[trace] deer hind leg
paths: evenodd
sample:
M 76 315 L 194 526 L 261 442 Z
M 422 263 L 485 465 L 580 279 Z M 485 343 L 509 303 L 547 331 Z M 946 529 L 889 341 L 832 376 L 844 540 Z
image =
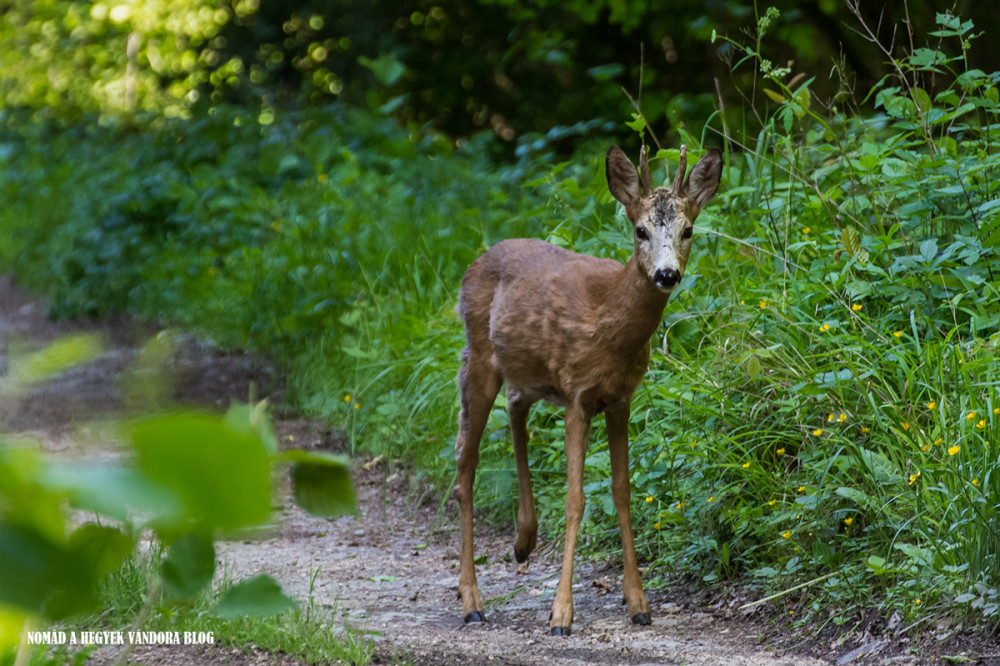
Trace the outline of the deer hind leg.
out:
M 534 401 L 515 389 L 508 387 L 507 395 L 509 418 L 518 479 L 517 537 L 514 547 L 515 560 L 519 563 L 525 562 L 536 545 L 538 524 L 534 503 L 527 452 L 528 441 L 527 420 L 530 408 Z
M 605 415 L 607 427 L 612 476 L 612 492 L 619 522 L 623 555 L 623 592 L 629 615 L 634 624 L 647 625 L 651 623 L 650 609 L 643 591 L 637 565 L 630 514 L 630 480 L 628 460 L 628 434 L 627 429 L 629 408 L 626 403 L 607 408 Z
M 568 486 L 566 501 L 566 530 L 562 570 L 550 620 L 550 634 L 555 635 L 570 636 L 573 616 L 572 582 L 573 574 L 573 559 L 577 537 L 585 506 L 583 487 L 584 462 L 590 434 L 590 417 L 583 409 L 569 405 L 566 409 L 565 428 L 565 450 L 567 465 Z
M 457 495 L 460 507 L 461 537 L 459 592 L 462 601 L 464 622 L 485 622 L 482 601 L 478 587 L 474 565 L 473 520 L 473 489 L 481 439 L 489 414 L 503 380 L 489 364 L 488 360 L 471 353 L 467 348 L 462 355 L 464 363 L 459 375 L 460 400 L 459 429 L 456 442 L 456 451 L 458 475 Z

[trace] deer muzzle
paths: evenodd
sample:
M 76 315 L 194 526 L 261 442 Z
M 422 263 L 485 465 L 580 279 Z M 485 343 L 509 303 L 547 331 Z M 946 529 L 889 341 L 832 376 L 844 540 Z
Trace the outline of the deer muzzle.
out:
M 655 271 L 653 278 L 653 282 L 656 287 L 662 291 L 668 292 L 674 288 L 680 281 L 682 276 L 679 270 L 672 268 L 662 268 Z

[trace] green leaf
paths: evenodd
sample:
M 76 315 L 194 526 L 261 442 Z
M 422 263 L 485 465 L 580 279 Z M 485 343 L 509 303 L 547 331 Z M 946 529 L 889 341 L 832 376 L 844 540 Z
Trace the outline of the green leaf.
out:
M 848 253 L 853 256 L 857 253 L 859 249 L 857 231 L 852 227 L 845 227 L 841 233 L 840 239 L 843 246 Z
M 853 299 L 861 299 L 870 296 L 874 293 L 874 287 L 872 282 L 860 280 L 853 280 L 848 282 L 845 286 L 846 293 Z
M 9 604 L 53 620 L 96 609 L 99 603 L 98 585 L 102 578 L 119 567 L 132 550 L 133 543 L 131 539 L 115 528 L 88 524 L 74 531 L 65 542 L 53 540 L 31 527 L 0 523 L 0 602 Z
M 853 372 L 849 369 L 845 368 L 837 371 L 831 371 L 818 374 L 814 378 L 814 382 L 821 388 L 831 388 L 835 386 L 839 383 L 848 381 L 854 378 Z
M 284 594 L 280 586 L 271 576 L 262 575 L 251 579 L 240 582 L 228 589 L 216 605 L 214 611 L 217 615 L 227 618 L 238 618 L 248 616 L 268 616 L 278 614 L 297 607 L 297 603 Z
M 862 448 L 858 450 L 859 456 L 869 472 L 875 480 L 881 483 L 892 482 L 896 480 L 898 470 L 896 465 L 882 454 L 868 449 Z
M 29 527 L 17 526 L 3 522 L 0 526 L 0 603 L 8 604 L 36 613 L 42 614 L 45 602 L 65 578 L 59 567 L 63 555 L 59 547 L 43 535 Z
M 642 132 L 646 125 L 646 121 L 640 114 L 636 113 L 632 113 L 633 120 L 625 122 L 625 125 L 631 129 L 637 132 Z
M 182 508 L 177 495 L 135 470 L 111 465 L 73 463 L 54 463 L 43 473 L 42 482 L 47 488 L 69 494 L 71 504 L 76 508 L 89 511 L 124 522 L 136 513 L 178 518 L 182 515 Z
M 913 66 L 919 68 L 929 68 L 947 61 L 947 57 L 941 52 L 933 49 L 923 48 L 918 48 L 914 50 L 913 55 L 909 57 L 909 63 Z
M 928 549 L 919 547 L 908 543 L 894 543 L 894 547 L 906 554 L 909 559 L 920 566 L 929 567 L 933 565 L 934 559 L 934 555 L 932 551 Z
M 185 600 L 193 598 L 210 584 L 214 575 L 216 565 L 214 544 L 211 538 L 199 533 L 189 533 L 172 543 L 162 564 L 162 574 L 165 590 L 170 597 Z
M 138 455 L 138 467 L 150 478 L 173 491 L 179 498 L 187 519 L 209 527 L 236 528 L 259 524 L 270 517 L 270 463 L 267 450 L 259 437 L 244 430 L 227 426 L 220 417 L 196 413 L 187 413 L 150 418 L 131 428 L 132 441 Z
M 882 174 L 888 177 L 893 178 L 907 175 L 909 171 L 909 167 L 908 163 L 900 159 L 891 157 L 887 157 L 882 162 Z
M 262 400 L 252 407 L 248 404 L 233 400 L 225 415 L 225 423 L 237 430 L 242 430 L 248 434 L 258 436 L 268 452 L 273 455 L 277 453 L 278 449 L 277 437 L 272 424 L 267 415 L 267 400 Z
M 850 500 L 859 506 L 865 506 L 868 502 L 869 496 L 862 491 L 855 488 L 842 486 L 835 489 L 835 493 Z
M 131 553 L 135 545 L 133 539 L 119 530 L 112 527 L 86 523 L 71 534 L 68 543 L 70 556 L 82 570 L 96 579 L 100 579 L 118 569 Z
M 871 569 L 874 575 L 884 575 L 887 571 L 886 569 L 887 559 L 873 555 L 868 558 L 866 562 L 869 569 Z
M 330 517 L 353 513 L 356 509 L 356 498 L 349 471 L 349 461 L 342 457 L 326 453 L 297 450 L 291 450 L 280 453 L 280 460 L 293 463 L 292 471 L 293 491 L 296 503 L 305 510 L 314 515 Z
M 938 248 L 936 239 L 932 238 L 924 241 L 920 244 L 919 249 L 920 254 L 923 261 L 928 264 L 932 263 L 936 257 L 938 252 Z

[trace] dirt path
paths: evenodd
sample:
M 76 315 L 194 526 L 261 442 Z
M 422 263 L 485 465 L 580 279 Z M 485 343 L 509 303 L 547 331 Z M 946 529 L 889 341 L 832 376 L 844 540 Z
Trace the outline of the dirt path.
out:
M 780 655 L 758 648 L 760 629 L 706 608 L 681 607 L 660 591 L 648 593 L 655 621 L 651 627 L 632 627 L 621 604 L 619 569 L 587 561 L 578 562 L 573 635 L 565 639 L 547 636 L 548 616 L 560 566 L 553 547 L 541 547 L 525 567 L 511 564 L 512 535 L 508 527 L 477 526 L 477 552 L 488 560 L 477 569 L 490 623 L 463 627 L 457 593 L 458 535 L 453 502 L 447 502 L 442 516 L 437 514 L 437 501 L 416 501 L 426 495 L 413 488 L 409 477 L 386 467 L 385 461 L 371 461 L 355 470 L 361 516 L 330 521 L 310 517 L 286 500 L 276 533 L 262 540 L 219 544 L 222 565 L 238 577 L 265 572 L 277 578 L 291 596 L 315 601 L 336 611 L 337 621 L 373 637 L 376 659 L 383 663 L 446 664 L 660 664 L 785 666 L 833 663 L 796 655 Z M 68 331 L 94 330 L 107 336 L 109 350 L 95 362 L 62 375 L 15 404 L 0 402 L 7 429 L 35 434 L 56 455 L 83 455 L 88 420 L 114 414 L 122 407 L 117 380 L 151 330 L 126 321 L 66 324 L 46 321 L 42 304 L 13 288 L 9 279 L 0 277 L 0 378 L 5 371 L 8 345 L 38 345 Z M 226 354 L 188 339 L 170 364 L 180 389 L 175 399 L 204 406 L 226 406 L 231 396 L 245 399 L 251 380 L 261 386 L 263 395 L 283 390 L 273 372 L 243 355 Z M 252 663 L 225 650 L 186 650 L 179 648 L 138 649 L 133 660 L 151 664 Z M 280 438 L 297 446 L 328 448 L 331 440 L 318 425 L 300 420 L 278 421 Z M 924 663 L 905 654 L 877 659 L 860 653 L 840 663 Z M 838 657 L 851 657 L 845 648 Z

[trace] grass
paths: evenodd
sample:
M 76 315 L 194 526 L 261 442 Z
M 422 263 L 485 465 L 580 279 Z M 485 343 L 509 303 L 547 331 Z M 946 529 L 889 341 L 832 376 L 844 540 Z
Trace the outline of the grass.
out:
M 684 576 L 710 586 L 740 580 L 799 621 L 849 626 L 873 605 L 886 619 L 896 612 L 912 627 L 951 613 L 994 627 L 1000 619 L 999 484 L 1000 415 L 998 202 L 1000 75 L 967 68 L 965 56 L 975 35 L 969 23 L 942 13 L 935 46 L 892 58 L 877 88 L 824 106 L 812 97 L 806 76 L 765 66 L 759 41 L 735 67 L 738 80 L 753 80 L 771 99 L 739 118 L 716 116 L 698 136 L 682 135 L 692 154 L 705 142 L 728 148 L 723 191 L 699 220 L 691 263 L 654 339 L 651 368 L 634 401 L 630 429 L 637 546 L 659 581 Z M 378 113 L 335 107 L 280 115 L 265 126 L 231 108 L 194 122 L 163 121 L 156 127 L 60 128 L 8 121 L 0 175 L 0 227 L 15 240 L 0 250 L 2 266 L 53 297 L 54 314 L 65 316 L 123 311 L 193 328 L 226 344 L 264 350 L 288 365 L 293 402 L 349 431 L 354 447 L 408 460 L 443 489 L 453 480 L 456 395 L 453 383 L 464 335 L 453 309 L 461 272 L 482 249 L 507 236 L 538 236 L 579 251 L 624 260 L 631 250 L 625 225 L 606 190 L 601 161 L 606 144 L 583 141 L 572 160 L 492 164 L 489 138 L 477 137 L 458 147 L 431 131 L 405 130 Z M 532 415 L 530 459 L 543 529 L 558 537 L 565 481 L 560 411 L 541 406 Z M 492 519 L 514 519 L 515 473 L 501 398 L 487 426 L 478 478 L 480 509 Z M 587 513 L 582 541 L 593 552 L 611 552 L 618 547 L 603 423 L 597 420 L 587 461 Z M 664 151 L 653 161 L 656 174 L 677 152 Z M 642 109 L 628 126 L 643 131 Z
M 138 627 L 135 622 L 150 590 L 150 581 L 157 576 L 163 555 L 155 549 L 126 562 L 121 569 L 106 579 L 101 589 L 103 612 L 92 617 L 80 618 L 57 630 L 68 631 L 126 631 L 210 633 L 214 637 L 211 645 L 237 648 L 249 654 L 258 649 L 275 655 L 284 654 L 310 664 L 342 663 L 359 665 L 370 663 L 372 643 L 353 633 L 345 626 L 340 626 L 336 610 L 326 606 L 312 596 L 297 609 L 267 617 L 244 617 L 229 619 L 216 616 L 210 612 L 214 598 L 222 595 L 231 583 L 225 575 L 215 589 L 201 600 L 187 607 L 180 607 L 154 603 L 152 611 Z M 29 663 L 40 666 L 52 663 L 83 663 L 94 649 L 84 646 L 79 650 L 66 648 L 52 651 L 35 651 Z

